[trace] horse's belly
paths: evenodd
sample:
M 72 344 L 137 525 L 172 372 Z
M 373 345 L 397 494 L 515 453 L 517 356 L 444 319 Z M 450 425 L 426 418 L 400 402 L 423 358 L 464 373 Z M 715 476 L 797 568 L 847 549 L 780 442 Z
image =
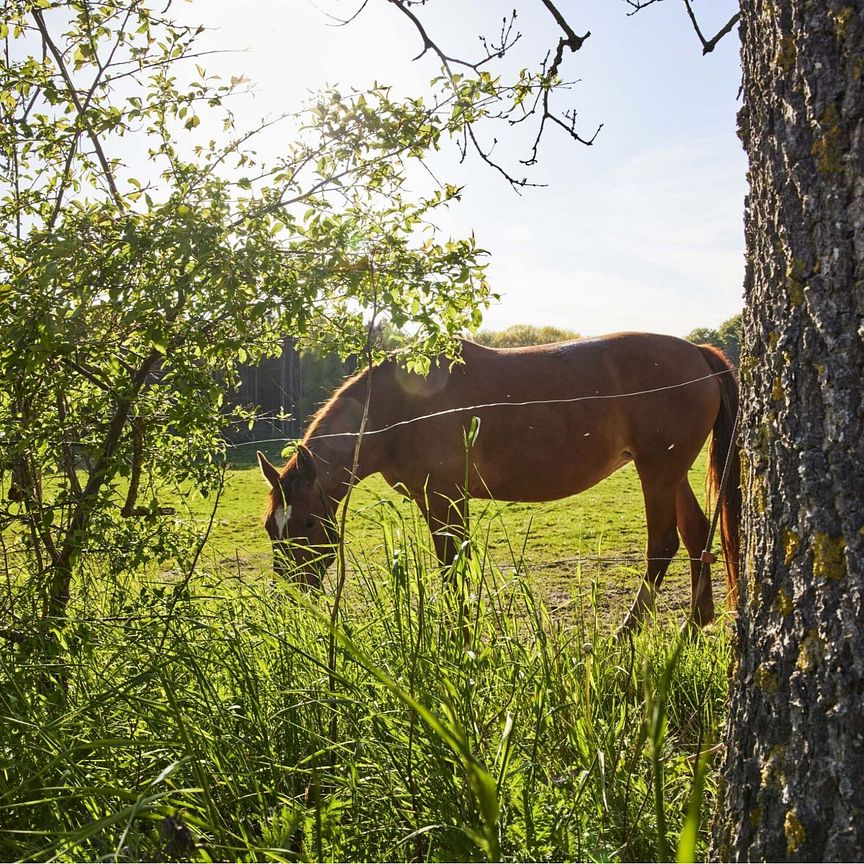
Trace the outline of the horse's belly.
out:
M 564 498 L 592 487 L 632 460 L 628 453 L 620 451 L 616 453 L 591 453 L 580 459 L 572 453 L 563 458 L 532 458 L 520 457 L 503 465 L 484 463 L 482 459 L 475 461 L 470 491 L 473 496 L 479 498 L 492 498 L 504 501 L 541 502 Z

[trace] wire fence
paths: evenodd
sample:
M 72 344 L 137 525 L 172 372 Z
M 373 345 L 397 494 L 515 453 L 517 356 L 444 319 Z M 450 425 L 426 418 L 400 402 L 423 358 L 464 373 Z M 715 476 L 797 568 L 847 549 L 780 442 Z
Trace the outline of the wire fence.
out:
M 378 429 L 368 429 L 363 432 L 344 432 L 320 434 L 303 438 L 304 443 L 313 440 L 341 437 L 371 436 L 416 423 L 445 416 L 489 409 L 578 403 L 590 401 L 610 400 L 640 397 L 678 389 L 735 372 L 735 367 L 730 368 L 670 385 L 616 394 L 603 394 L 597 393 L 571 397 L 537 400 L 487 402 L 445 409 L 394 422 Z M 261 444 L 287 442 L 295 439 L 281 437 L 226 445 L 230 448 L 248 446 L 252 443 Z

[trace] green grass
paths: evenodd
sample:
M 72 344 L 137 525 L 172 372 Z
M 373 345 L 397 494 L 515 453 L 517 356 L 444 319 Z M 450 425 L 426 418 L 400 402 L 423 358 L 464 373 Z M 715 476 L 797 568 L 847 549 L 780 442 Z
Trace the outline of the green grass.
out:
M 465 607 L 440 579 L 419 514 L 374 480 L 356 491 L 349 532 L 349 588 L 330 631 L 331 593 L 301 594 L 269 574 L 270 550 L 260 522 L 265 489 L 255 468 L 231 470 L 207 548 L 194 572 L 130 574 L 120 582 L 104 586 L 98 569 L 76 587 L 69 624 L 54 643 L 26 642 L 0 652 L 0 860 L 655 860 L 672 855 L 685 822 L 699 752 L 716 740 L 725 704 L 729 645 L 722 625 L 691 641 L 679 642 L 679 614 L 662 613 L 631 644 L 610 639 L 610 618 L 624 614 L 618 580 L 634 590 L 639 570 L 596 559 L 641 553 L 644 540 L 640 499 L 632 472 L 621 472 L 585 496 L 535 508 L 474 504 L 475 555 L 459 564 Z M 715 795 L 716 773 L 710 762 L 695 839 L 697 855 L 705 852 L 705 815 Z M 196 520 L 207 523 L 210 501 L 191 503 Z

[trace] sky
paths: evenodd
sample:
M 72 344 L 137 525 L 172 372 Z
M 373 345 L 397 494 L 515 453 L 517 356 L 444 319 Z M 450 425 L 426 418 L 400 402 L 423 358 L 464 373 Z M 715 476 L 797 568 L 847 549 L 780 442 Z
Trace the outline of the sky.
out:
M 433 170 L 442 180 L 464 186 L 463 198 L 438 224 L 444 233 L 460 237 L 473 232 L 480 246 L 490 253 L 488 278 L 501 299 L 484 315 L 484 328 L 499 329 L 518 323 L 556 326 L 589 335 L 625 330 L 642 330 L 685 335 L 698 326 L 715 327 L 740 310 L 744 262 L 742 225 L 746 162 L 734 128 L 740 73 L 737 35 L 733 32 L 705 57 L 681 2 L 664 0 L 630 16 L 624 0 L 560 0 L 558 5 L 578 33 L 592 32 L 580 51 L 567 57 L 561 73 L 576 84 L 558 102 L 579 112 L 577 128 L 587 138 L 601 122 L 604 126 L 591 148 L 576 144 L 552 128 L 542 140 L 539 166 L 530 180 L 548 185 L 517 193 L 492 169 L 473 157 L 460 164 L 453 146 L 435 159 Z M 202 47 L 232 51 L 206 58 L 206 70 L 226 76 L 242 74 L 252 80 L 255 93 L 232 105 L 242 129 L 264 117 L 298 109 L 312 92 L 328 85 L 363 88 L 375 81 L 393 85 L 404 95 L 424 93 L 439 64 L 429 55 L 414 61 L 421 48 L 419 37 L 404 17 L 385 0 L 370 0 L 362 14 L 348 27 L 334 27 L 330 15 L 348 17 L 363 0 L 194 0 L 172 8 L 177 17 L 205 25 Z M 543 46 L 557 43 L 556 25 L 539 0 L 503 3 L 497 0 L 434 0 L 414 9 L 432 35 L 451 53 L 478 57 L 478 34 L 496 35 L 503 14 L 518 7 L 517 29 L 524 34 L 513 62 L 528 66 L 543 55 Z M 698 0 L 693 4 L 707 36 L 712 36 L 736 10 L 737 0 Z M 502 142 L 495 151 L 517 172 L 527 153 L 524 141 Z

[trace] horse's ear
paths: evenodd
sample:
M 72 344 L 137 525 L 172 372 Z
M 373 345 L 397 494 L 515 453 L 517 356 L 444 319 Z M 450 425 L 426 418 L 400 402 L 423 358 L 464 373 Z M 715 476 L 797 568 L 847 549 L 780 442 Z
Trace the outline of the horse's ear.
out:
M 296 454 L 296 462 L 299 475 L 302 481 L 308 484 L 315 483 L 317 472 L 313 455 L 309 449 L 302 445 L 299 445 Z
M 257 451 L 257 457 L 260 468 L 265 480 L 271 489 L 276 488 L 280 482 L 280 475 L 278 469 L 269 462 L 266 457 L 261 451 Z

